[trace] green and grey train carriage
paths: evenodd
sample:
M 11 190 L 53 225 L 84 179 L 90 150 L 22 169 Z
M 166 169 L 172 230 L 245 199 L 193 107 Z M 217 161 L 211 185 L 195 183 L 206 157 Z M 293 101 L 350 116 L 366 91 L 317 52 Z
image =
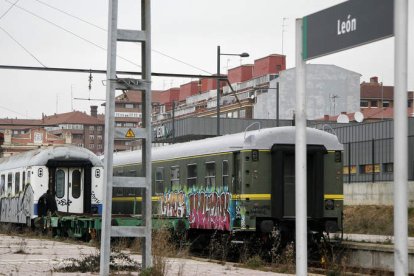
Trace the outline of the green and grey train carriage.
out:
M 102 210 L 103 178 L 103 166 L 101 160 L 94 154 L 86 149 L 73 146 L 52 146 L 54 147 L 41 148 L 0 159 L 0 222 L 24 224 L 30 225 L 34 219 L 42 215 L 52 213 L 47 209 L 53 207 L 59 216 L 66 215 L 101 214 Z M 49 190 L 48 199 L 46 204 L 46 197 Z M 44 197 L 45 201 L 39 200 Z
M 295 174 L 294 169 L 295 127 L 278 127 L 246 132 L 167 146 L 152 149 L 152 196 L 154 217 L 164 220 L 179 221 L 190 230 L 204 229 L 234 232 L 270 232 L 276 227 L 287 233 L 293 231 L 295 215 Z M 322 131 L 307 128 L 307 174 L 308 226 L 311 231 L 339 231 L 342 226 L 343 194 L 342 169 L 342 155 L 343 147 L 335 136 Z M 114 153 L 114 176 L 142 176 L 141 155 L 140 151 Z M 114 188 L 113 213 L 134 213 L 139 212 L 137 201 L 141 200 L 138 192 L 132 189 Z

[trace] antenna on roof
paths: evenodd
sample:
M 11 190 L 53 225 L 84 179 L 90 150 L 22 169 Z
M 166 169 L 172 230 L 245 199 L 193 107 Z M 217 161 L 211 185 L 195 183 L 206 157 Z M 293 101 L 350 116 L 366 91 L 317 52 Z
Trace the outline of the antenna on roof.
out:
M 363 121 L 364 120 L 364 116 L 363 113 L 362 113 L 358 111 L 354 113 L 354 117 L 355 121 L 359 123 Z
M 345 114 L 340 114 L 337 119 L 337 123 L 349 123 L 349 117 Z

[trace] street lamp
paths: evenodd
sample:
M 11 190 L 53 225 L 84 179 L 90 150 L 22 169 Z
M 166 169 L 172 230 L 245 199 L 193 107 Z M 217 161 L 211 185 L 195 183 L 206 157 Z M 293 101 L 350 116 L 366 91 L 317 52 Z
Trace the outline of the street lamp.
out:
M 221 53 L 220 50 L 220 46 L 217 46 L 217 136 L 221 135 L 220 134 L 220 56 L 224 55 L 229 56 L 249 57 L 249 54 L 244 52 L 245 53 L 237 54 Z

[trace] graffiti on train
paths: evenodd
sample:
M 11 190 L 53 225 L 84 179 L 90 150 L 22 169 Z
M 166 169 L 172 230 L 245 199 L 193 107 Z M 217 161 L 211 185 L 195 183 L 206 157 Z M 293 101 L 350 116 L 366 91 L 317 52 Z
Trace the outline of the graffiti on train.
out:
M 185 200 L 186 198 L 185 193 L 181 191 L 182 192 L 173 192 L 164 194 L 161 198 L 161 211 L 162 215 L 168 216 L 171 217 L 185 217 L 186 215 L 186 204 Z
M 198 192 L 194 192 L 187 194 L 182 191 L 166 193 L 160 199 L 161 214 L 170 217 L 188 217 L 191 228 L 206 229 L 230 230 L 231 217 L 230 212 L 230 206 L 231 194 L 228 192 L 206 192 L 202 191 Z
M 195 193 L 189 194 L 189 201 L 190 209 L 189 220 L 191 228 L 206 229 L 230 230 L 230 212 L 229 208 L 230 204 L 231 194 L 228 192 L 217 193 L 217 192 L 208 193 L 202 192 Z

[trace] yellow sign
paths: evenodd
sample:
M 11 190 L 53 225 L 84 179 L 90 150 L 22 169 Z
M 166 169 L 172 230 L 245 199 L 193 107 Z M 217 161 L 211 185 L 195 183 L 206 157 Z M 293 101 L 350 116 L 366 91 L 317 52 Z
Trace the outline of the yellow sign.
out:
M 135 138 L 135 134 L 132 130 L 131 127 L 127 132 L 125 136 L 127 138 Z

